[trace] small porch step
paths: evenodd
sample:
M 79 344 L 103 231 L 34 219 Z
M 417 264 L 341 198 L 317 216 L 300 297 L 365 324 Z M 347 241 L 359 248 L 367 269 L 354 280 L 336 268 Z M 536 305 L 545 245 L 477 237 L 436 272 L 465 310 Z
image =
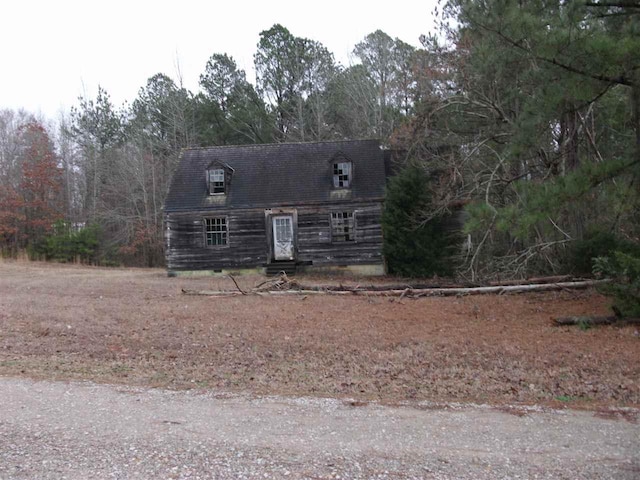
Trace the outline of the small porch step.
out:
M 281 272 L 285 272 L 288 275 L 295 275 L 296 271 L 296 261 L 277 261 L 267 264 L 266 269 L 266 275 L 271 276 L 279 275 Z

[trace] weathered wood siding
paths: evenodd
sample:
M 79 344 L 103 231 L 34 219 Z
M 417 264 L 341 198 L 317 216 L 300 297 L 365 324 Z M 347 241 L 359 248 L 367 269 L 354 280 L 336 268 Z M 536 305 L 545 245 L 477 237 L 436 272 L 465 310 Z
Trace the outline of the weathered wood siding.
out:
M 317 208 L 302 207 L 298 209 L 298 257 L 301 262 L 310 261 L 315 265 L 341 265 L 382 264 L 382 239 L 381 218 L 382 206 L 378 203 L 374 204 L 347 204 L 326 206 Z M 353 211 L 355 216 L 356 240 L 351 242 L 332 242 L 331 229 L 331 212 L 341 212 L 344 211 Z
M 264 264 L 267 260 L 268 249 L 266 241 L 264 210 L 233 210 L 229 211 L 221 210 L 190 213 L 170 213 L 165 215 L 165 242 L 167 266 L 168 270 L 212 270 L 255 267 Z M 223 246 L 207 246 L 205 236 L 204 217 L 227 217 L 228 244 Z
M 271 234 L 270 221 L 265 209 L 255 209 L 231 210 L 217 209 L 205 211 L 184 213 L 166 213 L 165 218 L 165 242 L 167 266 L 169 271 L 191 270 L 211 270 L 252 268 L 266 265 L 271 260 Z M 286 210 L 296 210 L 297 221 L 294 228 L 297 261 L 317 265 L 339 265 L 382 264 L 381 202 L 371 203 L 346 203 L 326 205 L 290 207 Z M 331 212 L 353 211 L 355 215 L 356 240 L 351 242 L 332 242 L 331 229 Z M 227 217 L 228 244 L 224 246 L 206 246 L 204 217 Z

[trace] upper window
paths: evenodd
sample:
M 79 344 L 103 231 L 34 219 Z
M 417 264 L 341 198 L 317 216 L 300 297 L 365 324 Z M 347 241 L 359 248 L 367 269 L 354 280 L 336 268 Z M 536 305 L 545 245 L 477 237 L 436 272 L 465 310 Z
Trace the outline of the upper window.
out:
M 344 242 L 355 241 L 356 238 L 355 219 L 353 212 L 346 211 L 344 212 L 331 212 L 331 225 L 332 241 L 337 242 Z
M 333 162 L 333 184 L 334 188 L 350 188 L 351 183 L 352 179 L 352 166 L 351 162 L 345 161 L 341 162 Z
M 205 218 L 205 228 L 206 246 L 219 246 L 228 244 L 228 234 L 227 221 L 226 217 Z
M 226 190 L 225 174 L 225 170 L 221 168 L 214 169 L 208 169 L 209 194 L 212 195 L 221 194 L 225 194 Z

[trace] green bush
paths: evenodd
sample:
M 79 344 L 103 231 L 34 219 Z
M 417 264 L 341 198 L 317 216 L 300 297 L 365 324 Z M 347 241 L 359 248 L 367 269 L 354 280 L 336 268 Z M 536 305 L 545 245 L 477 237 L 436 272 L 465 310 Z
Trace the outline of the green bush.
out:
M 612 282 L 601 287 L 602 292 L 614 297 L 614 308 L 622 317 L 640 317 L 640 256 L 635 256 L 619 251 L 615 251 L 612 256 L 604 257 L 599 257 L 594 260 L 594 273 L 600 276 L 605 276 L 611 278 Z
M 75 229 L 67 222 L 59 221 L 55 225 L 52 233 L 35 247 L 35 252 L 40 255 L 44 255 L 46 260 L 65 262 L 70 262 L 79 261 L 83 263 L 96 264 L 98 259 L 99 239 L 99 227 L 95 225 L 90 225 L 79 229 Z
M 388 182 L 384 212 L 382 218 L 384 240 L 383 251 L 388 267 L 389 273 L 408 277 L 449 276 L 453 274 L 456 266 L 455 257 L 459 249 L 459 242 L 451 228 L 451 218 L 440 216 L 426 222 L 420 222 L 421 215 L 432 210 L 432 192 L 430 188 L 431 180 L 422 167 L 410 164 Z
M 571 243 L 565 262 L 565 271 L 574 274 L 587 275 L 592 272 L 593 264 L 593 260 L 598 257 L 607 257 L 612 256 L 615 251 L 631 254 L 640 255 L 640 247 L 626 240 L 622 239 L 612 232 L 599 229 L 592 229 L 585 234 L 583 239 Z

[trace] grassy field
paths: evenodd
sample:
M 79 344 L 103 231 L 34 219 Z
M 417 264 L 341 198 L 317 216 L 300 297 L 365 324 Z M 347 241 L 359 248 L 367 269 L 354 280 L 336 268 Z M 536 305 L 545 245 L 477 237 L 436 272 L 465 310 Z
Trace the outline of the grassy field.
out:
M 609 300 L 592 291 L 391 300 L 383 297 L 281 296 L 198 297 L 182 295 L 181 289 L 235 289 L 229 278 L 168 278 L 163 270 L 111 269 L 0 261 L 0 375 L 40 378 L 86 380 L 177 388 L 202 388 L 263 394 L 332 396 L 392 403 L 410 401 L 505 403 L 532 403 L 581 407 L 640 406 L 640 339 L 637 327 L 603 327 L 588 329 L 551 326 L 553 316 L 608 313 Z M 240 286 L 249 289 L 265 278 L 239 277 Z M 304 283 L 334 280 L 304 277 Z

